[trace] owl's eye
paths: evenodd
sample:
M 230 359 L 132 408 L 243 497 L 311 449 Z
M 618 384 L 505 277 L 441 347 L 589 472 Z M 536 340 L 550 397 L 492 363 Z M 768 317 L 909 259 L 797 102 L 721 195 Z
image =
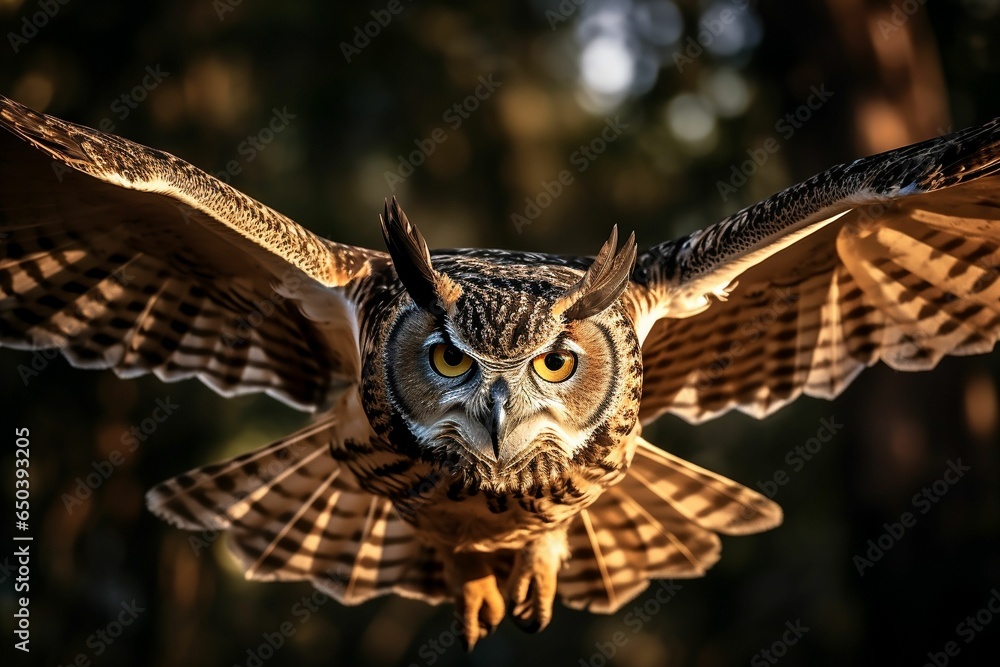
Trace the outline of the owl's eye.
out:
M 454 345 L 442 343 L 438 343 L 431 348 L 430 357 L 431 366 L 440 375 L 450 378 L 456 378 L 467 373 L 473 364 L 473 360 Z
M 576 355 L 569 351 L 561 350 L 539 355 L 533 359 L 532 364 L 535 371 L 543 380 L 553 383 L 563 382 L 572 376 L 576 367 Z

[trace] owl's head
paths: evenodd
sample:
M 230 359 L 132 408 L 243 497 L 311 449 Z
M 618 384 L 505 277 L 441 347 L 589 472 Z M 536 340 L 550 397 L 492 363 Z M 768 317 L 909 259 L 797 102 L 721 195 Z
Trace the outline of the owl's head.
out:
M 599 467 L 634 426 L 641 392 L 641 354 L 633 325 L 619 300 L 629 281 L 636 251 L 633 237 L 616 253 L 616 231 L 583 275 L 578 269 L 473 252 L 441 256 L 433 267 L 426 243 L 394 201 L 386 207 L 382 227 L 397 276 L 405 288 L 366 350 L 362 384 L 383 389 L 385 401 L 364 401 L 374 428 L 397 448 L 447 466 L 471 487 L 498 490 L 538 488 L 574 464 Z

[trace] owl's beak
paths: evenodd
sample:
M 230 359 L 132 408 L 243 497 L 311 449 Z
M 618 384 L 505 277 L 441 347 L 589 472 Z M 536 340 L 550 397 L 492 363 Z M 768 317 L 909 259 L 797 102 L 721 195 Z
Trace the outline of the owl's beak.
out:
M 509 386 L 505 380 L 499 379 L 494 382 L 490 389 L 489 395 L 490 407 L 490 414 L 488 428 L 495 457 L 499 460 L 499 439 L 506 421 L 506 405 L 509 394 Z

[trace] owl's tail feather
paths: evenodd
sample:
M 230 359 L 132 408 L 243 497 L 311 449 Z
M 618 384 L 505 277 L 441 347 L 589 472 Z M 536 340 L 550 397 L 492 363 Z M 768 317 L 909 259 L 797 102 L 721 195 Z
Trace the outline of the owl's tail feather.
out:
M 401 519 L 389 500 L 362 491 L 351 472 L 330 455 L 330 443 L 336 420 L 329 417 L 266 447 L 176 476 L 151 489 L 147 495 L 147 505 L 157 515 L 175 525 L 213 538 L 225 529 L 230 533 L 229 545 L 246 570 L 248 580 L 307 580 L 343 604 L 358 604 L 375 596 L 394 593 L 436 604 L 449 597 L 443 578 L 442 564 L 432 549 L 420 543 L 412 527 Z
M 781 524 L 782 512 L 777 504 L 740 484 L 671 455 L 640 439 L 631 467 L 623 480 L 609 489 L 594 503 L 575 518 L 568 531 L 570 558 L 559 576 L 558 593 L 566 606 L 602 613 L 613 613 L 647 589 L 650 579 L 701 577 L 720 558 L 721 546 L 718 534 L 741 535 L 763 531 Z

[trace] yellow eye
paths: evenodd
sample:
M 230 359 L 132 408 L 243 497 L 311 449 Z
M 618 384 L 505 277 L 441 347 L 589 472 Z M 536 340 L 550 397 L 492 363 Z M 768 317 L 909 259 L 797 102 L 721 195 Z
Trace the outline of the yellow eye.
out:
M 537 356 L 533 359 L 532 364 L 535 371 L 543 380 L 552 383 L 563 382 L 572 376 L 576 367 L 576 355 L 569 351 L 561 350 Z
M 464 375 L 473 366 L 473 360 L 454 345 L 439 343 L 431 348 L 430 358 L 431 366 L 436 372 L 445 377 L 454 378 Z

